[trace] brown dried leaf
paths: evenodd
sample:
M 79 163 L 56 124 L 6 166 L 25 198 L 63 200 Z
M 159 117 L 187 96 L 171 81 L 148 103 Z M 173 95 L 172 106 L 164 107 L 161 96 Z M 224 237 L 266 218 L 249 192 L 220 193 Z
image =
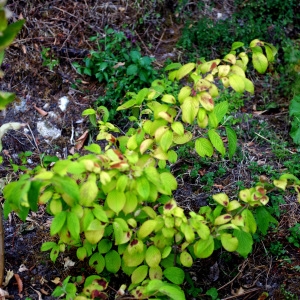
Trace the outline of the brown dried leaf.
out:
M 18 292 L 20 295 L 23 290 L 23 283 L 19 275 L 20 274 L 15 273 L 14 276 L 17 282 L 18 288 Z
M 37 107 L 36 104 L 33 104 L 34 108 L 38 111 L 37 112 L 43 116 L 47 116 L 48 114 L 48 112 L 47 112 L 42 109 Z
M 82 149 L 83 146 L 86 139 L 87 139 L 89 131 L 87 130 L 75 141 L 77 142 L 75 146 L 75 149 L 78 150 Z
M 61 283 L 61 281 L 59 277 L 57 277 L 53 280 L 51 280 L 53 283 L 57 285 Z

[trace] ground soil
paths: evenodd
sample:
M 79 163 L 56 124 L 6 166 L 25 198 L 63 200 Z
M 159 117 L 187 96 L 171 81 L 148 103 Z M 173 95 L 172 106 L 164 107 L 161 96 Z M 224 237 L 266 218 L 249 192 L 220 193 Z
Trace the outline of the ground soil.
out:
M 0 114 L 0 124 L 11 122 L 20 122 L 27 124 L 23 130 L 8 132 L 3 139 L 3 155 L 6 161 L 0 167 L 1 184 L 15 179 L 20 171 L 13 170 L 13 164 L 31 167 L 41 163 L 41 154 L 54 155 L 63 159 L 70 153 L 83 151 L 80 147 L 76 147 L 76 140 L 89 129 L 88 120 L 81 115 L 83 110 L 92 106 L 95 100 L 104 93 L 104 87 L 92 78 L 79 76 L 71 65 L 74 61 L 81 61 L 83 57 L 94 45 L 88 38 L 96 34 L 103 34 L 106 25 L 118 30 L 125 27 L 134 32 L 141 45 L 145 55 L 151 55 L 156 58 L 156 67 L 161 66 L 166 58 L 180 59 L 182 53 L 175 47 L 185 20 L 178 18 L 173 0 L 152 7 L 153 1 L 127 1 L 93 1 L 48 0 L 24 1 L 8 1 L 8 7 L 14 14 L 14 19 L 26 18 L 26 24 L 17 39 L 9 48 L 2 68 L 6 74 L 0 85 L 1 90 L 12 91 L 17 95 L 16 101 Z M 256 244 L 251 255 L 246 259 L 219 251 L 207 260 L 197 261 L 193 267 L 187 271 L 192 283 L 185 286 L 185 290 L 191 290 L 190 299 L 205 299 L 204 292 L 213 286 L 217 288 L 221 299 L 265 299 L 262 292 L 268 292 L 271 299 L 297 299 L 287 297 L 283 290 L 292 293 L 299 298 L 300 271 L 295 267 L 300 265 L 300 251 L 286 242 L 287 229 L 299 221 L 299 208 L 295 203 L 295 198 L 291 196 L 286 198 L 286 212 L 281 219 L 276 231 L 270 233 L 270 238 Z M 41 244 L 50 240 L 49 229 L 51 219 L 42 206 L 39 211 L 31 214 L 24 224 L 13 214 L 4 222 L 5 236 L 5 275 L 11 274 L 12 278 L 3 287 L 9 294 L 8 298 L 21 299 L 53 299 L 51 294 L 55 287 L 67 276 L 87 275 L 93 272 L 86 263 L 77 263 L 73 266 L 67 266 L 67 262 L 76 258 L 72 249 L 60 256 L 56 264 L 51 263 L 48 253 L 39 252 Z M 215 180 L 212 192 L 225 192 L 233 195 L 233 184 L 241 181 L 250 186 L 254 180 L 248 168 L 249 162 L 254 161 L 261 165 L 271 164 L 276 170 L 283 170 L 283 166 L 272 153 L 272 144 L 259 135 L 263 122 L 283 140 L 288 140 L 287 109 L 283 99 L 279 99 L 281 109 L 275 111 L 257 112 L 257 107 L 262 101 L 259 91 L 260 80 L 257 81 L 258 93 L 236 116 L 243 119 L 249 112 L 253 116 L 251 120 L 241 122 L 240 129 L 244 133 L 239 147 L 244 159 L 241 163 L 222 162 L 226 171 L 221 177 Z M 194 162 L 186 159 L 173 166 L 180 188 L 175 196 L 181 206 L 188 210 L 194 210 L 207 203 L 208 194 L 200 180 L 191 180 L 189 174 Z M 273 239 L 283 243 L 291 261 L 274 257 L 265 250 Z M 59 65 L 51 71 L 47 66 L 42 66 L 41 50 L 47 47 L 59 60 Z M 61 135 L 55 139 L 51 136 L 43 136 L 37 129 L 38 122 L 47 122 L 47 127 L 60 129 Z M 109 291 L 112 300 L 115 296 L 115 291 L 126 280 L 121 275 L 111 279 Z M 230 1 L 226 1 L 226 5 L 216 5 L 213 11 L 201 11 L 214 17 L 219 13 L 230 13 Z M 199 172 L 200 177 L 210 172 L 216 172 L 221 161 L 216 160 L 212 163 L 203 166 Z M 68 97 L 69 102 L 65 111 L 60 110 L 59 99 L 64 96 Z M 32 156 L 22 161 L 18 154 L 31 150 Z M 191 3 L 185 9 L 189 12 L 189 16 L 193 18 L 194 9 Z M 254 136 L 249 134 L 251 127 L 258 135 Z M 178 173 L 185 166 L 186 174 Z M 191 293 L 197 288 L 202 289 L 196 294 Z M 45 117 L 39 108 L 48 113 Z M 71 88 L 76 81 L 77 89 Z M 160 12 L 160 18 L 154 13 Z

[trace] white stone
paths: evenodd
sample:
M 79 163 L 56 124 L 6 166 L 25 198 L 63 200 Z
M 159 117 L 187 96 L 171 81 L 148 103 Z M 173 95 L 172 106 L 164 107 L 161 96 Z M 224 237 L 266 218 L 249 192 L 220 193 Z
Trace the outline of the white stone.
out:
M 69 99 L 65 96 L 64 96 L 60 98 L 59 101 L 59 105 L 58 105 L 61 110 L 64 111 L 65 111 L 67 106 L 69 102 Z
M 61 131 L 53 125 L 51 123 L 44 121 L 39 121 L 41 122 L 37 122 L 37 129 L 40 134 L 44 137 L 46 138 L 50 138 L 55 139 L 61 136 Z

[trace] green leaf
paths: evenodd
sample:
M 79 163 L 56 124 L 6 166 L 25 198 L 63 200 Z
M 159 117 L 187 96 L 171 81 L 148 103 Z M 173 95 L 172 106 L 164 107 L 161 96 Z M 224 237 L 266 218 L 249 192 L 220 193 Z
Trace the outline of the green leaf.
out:
M 210 129 L 208 132 L 208 135 L 210 140 L 212 144 L 216 149 L 217 151 L 221 153 L 222 156 L 226 155 L 225 154 L 225 148 L 222 140 L 220 136 L 214 129 Z
M 248 93 L 254 94 L 254 86 L 252 82 L 252 81 L 247 78 L 243 78 L 245 86 L 245 91 L 250 92 Z
M 182 113 L 182 121 L 186 123 L 191 124 L 193 123 L 197 115 L 199 108 L 199 103 L 196 99 L 191 97 L 188 97 L 184 99 L 184 100 L 180 107 L 181 107 Z
M 84 149 L 93 153 L 97 154 L 101 154 L 102 151 L 100 146 L 97 144 L 93 144 L 95 143 L 89 145 L 84 147 Z
M 114 250 L 110 250 L 105 256 L 105 266 L 108 272 L 112 273 L 114 274 L 118 272 L 121 266 L 121 258 L 118 252 Z
M 157 221 L 155 220 L 146 220 L 141 226 L 137 233 L 137 236 L 141 239 L 142 239 L 149 236 L 154 230 L 157 224 Z
M 108 222 L 108 218 L 103 208 L 103 206 L 97 205 L 94 204 L 94 207 L 92 211 L 94 215 L 99 221 L 107 223 Z
M 183 266 L 187 267 L 191 267 L 193 264 L 193 259 L 191 255 L 186 251 L 183 251 L 180 255 L 180 261 Z
M 82 113 L 82 116 L 91 115 L 95 115 L 96 113 L 96 111 L 94 109 L 90 108 L 89 109 L 85 109 Z
M 247 232 L 254 234 L 256 232 L 257 228 L 256 220 L 255 219 L 252 213 L 249 209 L 246 209 L 242 211 L 242 217 L 243 217 L 245 222 L 245 226 L 243 230 L 245 230 Z
M 190 73 L 195 67 L 195 63 L 188 63 L 184 65 L 178 69 L 176 76 L 177 80 L 180 80 L 181 79 Z
M 176 300 L 184 300 L 186 299 L 184 293 L 181 288 L 175 285 L 171 284 L 166 284 L 166 283 L 158 289 L 159 292 L 169 297 L 169 299 Z
M 173 175 L 171 173 L 165 172 L 163 173 L 161 173 L 160 176 L 159 175 L 162 184 L 163 185 L 157 188 L 159 188 L 159 192 L 169 195 L 171 195 L 173 190 L 175 190 L 177 187 L 177 182 Z
M 118 214 L 123 208 L 126 202 L 126 198 L 124 193 L 116 190 L 112 190 L 114 191 L 109 192 L 106 200 L 108 207 L 116 213 Z
M 59 245 L 57 245 L 53 247 L 50 253 L 50 257 L 51 261 L 55 262 L 58 256 L 60 251 L 59 250 Z
M 80 228 L 80 223 L 78 217 L 75 213 L 71 212 L 67 212 L 67 223 L 68 229 L 72 237 L 77 240 L 78 238 L 79 240 Z
M 104 254 L 102 253 L 106 253 L 111 249 L 112 245 L 112 241 L 108 239 L 102 239 L 98 244 L 98 249 L 99 253 Z
M 216 111 L 212 111 L 208 113 L 209 122 L 209 126 L 212 128 L 216 128 L 217 127 L 219 123 L 218 118 L 215 112 Z
M 0 110 L 2 110 L 10 103 L 14 100 L 15 96 L 15 94 L 7 92 L 0 91 Z
M 72 203 L 66 203 L 70 206 L 72 206 L 79 201 L 79 189 L 77 184 L 74 180 L 67 176 L 64 176 L 54 175 L 51 180 L 53 185 L 56 189 L 58 193 L 66 194 L 70 200 L 71 198 Z M 64 195 L 62 195 L 64 199 L 65 201 Z
M 240 42 L 235 42 L 232 44 L 231 51 L 233 51 L 239 48 L 244 46 L 244 43 Z
M 290 103 L 289 108 L 289 115 L 291 116 L 295 116 L 300 117 L 300 95 L 295 95 L 297 96 L 294 96 Z
M 226 114 L 228 111 L 229 105 L 227 101 L 223 101 L 214 106 L 214 112 L 217 118 L 219 123 L 221 122 L 223 118 Z
M 261 206 L 262 207 L 258 207 L 255 212 L 256 219 L 259 230 L 265 235 L 267 234 L 267 232 L 270 223 L 274 223 L 276 224 L 278 223 L 276 219 L 271 215 L 265 207 Z
M 138 193 L 141 197 L 143 200 L 147 200 L 150 194 L 150 186 L 149 182 L 146 177 L 143 176 L 136 179 L 136 189 Z
M 145 259 L 145 260 L 148 265 L 148 266 L 153 268 L 159 266 L 161 259 L 161 253 L 160 251 L 156 246 L 152 245 L 146 250 Z
M 89 265 L 95 269 L 98 274 L 102 272 L 104 270 L 105 264 L 105 260 L 103 256 L 99 253 L 94 253 L 91 257 L 89 261 Z
M 138 51 L 130 51 L 130 56 L 133 62 L 135 63 L 139 62 L 138 61 L 141 57 L 141 53 Z
M 0 51 L 4 50 L 7 47 L 12 43 L 16 36 L 18 34 L 22 27 L 25 22 L 25 20 L 20 20 L 7 26 L 5 30 L 3 31 L 1 36 L 0 37 Z
M 232 236 L 230 233 L 224 233 L 222 234 L 221 235 L 221 241 L 222 245 L 226 251 L 231 252 L 235 252 L 238 247 L 238 245 L 239 243 L 237 238 Z
M 167 130 L 164 134 L 163 132 L 162 138 L 161 136 L 160 143 L 159 141 L 161 147 L 164 152 L 167 152 L 171 146 L 173 141 L 173 132 L 171 130 Z
M 133 284 L 137 284 L 143 281 L 146 277 L 148 273 L 148 266 L 144 265 L 142 265 L 135 269 L 131 276 L 131 280 Z
M 50 229 L 50 234 L 53 235 L 57 234 L 62 228 L 64 225 L 66 221 L 67 217 L 67 213 L 66 211 L 62 211 L 56 215 L 55 216 L 52 222 Z
M 164 70 L 167 71 L 174 70 L 175 69 L 179 69 L 182 65 L 179 63 L 173 63 L 169 64 L 167 67 L 166 66 Z
M 237 147 L 237 137 L 235 132 L 231 127 L 227 126 L 224 128 L 226 129 L 226 133 L 228 140 L 228 144 L 229 158 L 232 159 L 234 154 L 235 154 Z
M 180 135 L 174 132 L 173 137 L 173 141 L 174 143 L 179 145 L 184 144 L 185 144 L 190 141 L 193 137 L 192 133 L 188 131 L 187 131 L 182 135 Z
M 245 257 L 252 251 L 252 247 L 253 241 L 251 234 L 242 230 L 235 230 L 234 229 L 233 234 L 238 240 L 238 247 L 236 250 L 241 256 Z
M 132 64 L 128 66 L 126 72 L 127 76 L 136 75 L 137 75 L 138 71 L 138 66 L 134 64 Z
M 176 267 L 168 267 L 163 271 L 163 275 L 170 281 L 175 284 L 179 285 L 183 283 L 184 281 L 185 275 L 184 271 L 180 268 Z
M 130 191 L 127 191 L 125 194 L 126 198 L 126 202 L 124 207 L 123 208 L 123 212 L 126 214 L 133 212 L 136 209 L 138 202 L 136 194 Z
M 96 177 L 95 179 L 93 175 L 93 179 L 89 179 L 85 182 L 84 182 L 80 188 L 79 193 L 79 204 L 83 206 L 91 206 L 95 199 L 96 199 L 98 192 L 98 188 L 96 182 Z M 89 175 L 91 176 L 93 174 Z
M 43 243 L 41 247 L 41 251 L 47 251 L 51 249 L 57 245 L 55 242 L 47 242 Z
M 127 109 L 136 105 L 136 101 L 137 103 L 136 99 L 132 99 L 128 101 L 123 104 L 117 108 L 117 111 Z
M 28 200 L 30 207 L 31 210 L 35 212 L 38 210 L 38 200 L 40 193 L 40 189 L 42 185 L 42 182 L 38 181 L 31 181 L 30 188 L 28 192 Z
M 233 74 L 229 76 L 229 83 L 232 88 L 237 92 L 239 93 L 243 93 L 245 89 L 245 83 L 243 77 L 240 76 L 235 74 Z
M 86 248 L 82 247 L 78 247 L 80 248 L 77 248 L 76 255 L 79 260 L 83 261 L 87 256 L 87 252 Z
M 171 127 L 174 132 L 175 133 L 180 136 L 182 136 L 184 133 L 184 127 L 182 123 L 177 121 L 176 121 L 172 123 L 171 126 Z
M 201 239 L 194 244 L 194 253 L 196 257 L 201 258 L 206 258 L 212 255 L 214 248 L 214 240 L 212 236 L 210 235 L 208 239 L 206 240 Z
M 195 149 L 199 156 L 203 157 L 207 156 L 211 157 L 213 154 L 213 147 L 210 141 L 204 138 L 200 138 L 195 141 Z
M 268 61 L 264 54 L 255 51 L 252 55 L 252 60 L 254 68 L 261 74 L 265 73 L 265 72 L 267 69 L 268 65 Z

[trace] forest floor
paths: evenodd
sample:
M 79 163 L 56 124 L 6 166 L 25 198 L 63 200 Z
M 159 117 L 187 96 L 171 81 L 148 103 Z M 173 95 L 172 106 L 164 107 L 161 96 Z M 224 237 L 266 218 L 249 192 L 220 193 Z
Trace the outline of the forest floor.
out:
M 19 36 L 7 51 L 5 60 L 2 66 L 5 76 L 0 84 L 0 89 L 16 93 L 16 100 L 0 116 L 0 125 L 10 122 L 20 122 L 28 125 L 18 131 L 10 131 L 2 138 L 4 162 L 0 167 L 0 189 L 6 183 L 17 178 L 22 166 L 29 168 L 41 163 L 43 154 L 63 158 L 70 154 L 83 151 L 76 143 L 89 128 L 89 120 L 81 115 L 84 109 L 92 107 L 97 98 L 105 93 L 105 86 L 91 77 L 78 75 L 71 63 L 82 61 L 85 54 L 95 46 L 88 38 L 97 34 L 103 35 L 105 26 L 118 30 L 125 28 L 134 33 L 142 48 L 143 54 L 154 56 L 156 67 L 161 67 L 166 59 L 170 58 L 174 61 L 181 59 L 182 53 L 175 47 L 185 20 L 176 19 L 170 0 L 161 9 L 159 18 L 149 17 L 141 27 L 137 25 L 147 10 L 154 14 L 150 7 L 135 7 L 128 1 L 65 1 L 57 0 L 15 1 L 8 1 L 8 7 L 14 14 L 14 20 L 25 18 L 26 22 Z M 238 154 L 240 158 L 232 162 L 218 159 L 203 164 L 199 167 L 197 176 L 190 176 L 195 164 L 195 159 L 184 158 L 172 167 L 180 188 L 174 196 L 181 206 L 189 210 L 194 210 L 207 203 L 210 193 L 224 192 L 233 195 L 242 182 L 245 187 L 251 186 L 258 179 L 257 175 L 271 177 L 286 170 L 285 161 L 296 161 L 297 150 L 287 147 L 284 141 L 289 141 L 288 106 L 285 99 L 278 99 L 279 109 L 259 110 L 260 106 L 265 105 L 261 92 L 264 86 L 261 78 L 255 78 L 257 90 L 255 96 L 247 101 L 234 115 L 240 121 L 236 127 L 241 137 Z M 277 194 L 270 200 L 278 204 L 281 213 L 278 225 L 274 226 L 264 239 L 258 239 L 251 254 L 247 259 L 220 251 L 208 259 L 199 261 L 187 272 L 189 279 L 184 288 L 188 293 L 187 299 L 211 299 L 204 294 L 209 288 L 216 287 L 220 299 L 267 299 L 265 292 L 269 294 L 269 299 L 300 299 L 300 250 L 287 242 L 288 230 L 300 221 L 300 209 L 293 195 L 284 196 Z M 14 213 L 5 222 L 5 272 L 6 280 L 2 288 L 9 293 L 7 298 L 22 299 L 53 299 L 51 294 L 57 285 L 67 276 L 86 275 L 94 271 L 84 262 L 72 264 L 76 259 L 72 249 L 60 256 L 56 264 L 50 262 L 49 254 L 40 252 L 41 243 L 51 239 L 49 232 L 52 217 L 41 207 L 37 213 L 31 213 L 24 224 Z M 52 70 L 43 65 L 41 53 L 44 48 L 50 48 L 50 52 L 60 63 Z M 117 290 L 125 279 L 117 276 L 110 281 L 110 296 L 113 300 Z M 218 13 L 227 13 L 230 8 L 225 6 L 219 10 L 203 12 L 213 17 Z M 67 97 L 69 101 L 65 110 L 60 107 L 62 97 Z M 208 189 L 203 177 L 214 180 Z M 272 98 L 272 86 L 268 96 Z

